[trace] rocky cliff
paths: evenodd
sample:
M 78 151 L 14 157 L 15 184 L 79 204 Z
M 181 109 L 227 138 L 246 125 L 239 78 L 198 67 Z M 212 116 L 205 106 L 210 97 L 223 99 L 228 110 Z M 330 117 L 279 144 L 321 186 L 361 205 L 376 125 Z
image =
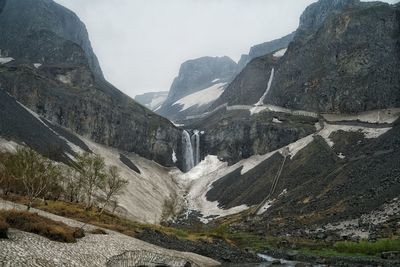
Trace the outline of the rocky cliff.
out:
M 126 151 L 133 152 L 167 166 L 175 165 L 171 156 L 174 150 L 178 158 L 178 166 L 181 161 L 180 151 L 181 135 L 180 130 L 176 128 L 167 120 L 151 112 L 134 101 L 107 82 L 103 78 L 95 56 L 92 51 L 85 27 L 73 13 L 49 0 L 29 1 L 5 1 L 5 6 L 0 15 L 0 30 L 1 34 L 0 47 L 2 54 L 6 54 L 14 60 L 0 66 L 0 88 L 14 97 L 20 102 L 41 116 L 49 120 L 100 143 Z
M 274 67 L 274 75 L 271 88 L 263 102 L 294 109 L 299 109 L 317 112 L 352 113 L 383 108 L 396 107 L 400 105 L 400 85 L 399 7 L 379 2 L 367 2 L 338 0 L 334 1 L 322 0 L 313 4 L 306 9 L 300 19 L 300 25 L 286 52 L 281 54 L 275 52 L 251 61 L 224 92 L 211 108 L 225 103 L 229 105 L 246 104 L 254 104 L 263 94 L 266 90 L 266 83 L 269 79 L 271 71 Z M 236 97 L 245 95 L 249 97 Z
M 254 46 L 250 48 L 249 54 L 245 55 L 242 55 L 240 60 L 238 63 L 240 69 L 243 69 L 252 59 L 263 56 L 280 49 L 287 48 L 290 42 L 293 40 L 295 33 L 293 32 L 281 38 L 259 44 Z
M 216 98 L 218 98 L 223 91 L 227 83 L 229 83 L 237 72 L 237 65 L 233 60 L 228 57 L 203 57 L 196 59 L 187 61 L 181 65 L 178 76 L 174 80 L 171 86 L 168 97 L 157 113 L 174 120 L 179 118 L 183 118 L 189 115 L 199 114 L 212 104 Z

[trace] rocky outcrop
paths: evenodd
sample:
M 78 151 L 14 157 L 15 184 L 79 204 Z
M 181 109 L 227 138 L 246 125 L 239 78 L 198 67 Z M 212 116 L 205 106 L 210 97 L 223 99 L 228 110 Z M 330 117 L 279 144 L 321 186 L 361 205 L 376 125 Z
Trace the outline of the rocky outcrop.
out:
M 317 119 L 297 116 L 293 116 L 281 113 L 274 113 L 266 112 L 250 115 L 250 111 L 240 110 L 235 110 L 215 114 L 193 123 L 185 124 L 185 127 L 198 130 L 203 133 L 200 138 L 201 156 L 212 155 L 217 155 L 219 159 L 226 161 L 231 165 L 241 160 L 257 154 L 262 155 L 286 145 L 314 132 Z
M 243 69 L 252 59 L 263 56 L 280 49 L 287 48 L 289 44 L 293 39 L 295 34 L 295 32 L 293 32 L 281 38 L 270 41 L 260 44 L 254 46 L 250 48 L 249 54 L 245 55 L 242 55 L 240 60 L 238 63 L 240 69 Z
M 138 95 L 135 96 L 135 101 L 136 101 L 151 110 L 154 111 L 161 107 L 168 95 L 168 91 L 162 91 L 160 92 L 151 92 Z
M 70 54 L 64 54 L 59 51 L 63 47 L 53 45 L 54 39 L 62 39 L 70 41 L 82 48 L 92 71 L 97 75 L 102 77 L 102 72 L 97 59 L 92 49 L 85 26 L 73 12 L 56 3 L 52 0 L 41 0 L 37 1 L 27 0 L 11 1 L 13 0 L 2 0 L 4 8 L 0 15 L 0 27 L 1 31 L 0 48 L 4 54 L 23 61 L 46 64 L 50 64 L 56 61 L 61 62 L 66 62 L 81 63 L 81 60 L 76 59 Z
M 237 65 L 231 58 L 224 56 L 226 57 L 204 57 L 187 61 L 181 65 L 179 75 L 174 80 L 171 86 L 168 97 L 157 113 L 174 120 L 178 118 L 183 118 L 189 115 L 193 115 L 198 114 L 205 110 L 215 99 L 211 98 L 202 102 L 202 97 L 196 97 L 199 99 L 198 103 L 195 101 L 190 101 L 190 104 L 188 108 L 183 108 L 183 103 L 177 103 L 180 99 L 216 85 L 220 85 L 222 86 L 230 82 L 237 72 Z M 212 94 L 208 93 L 204 97 L 206 98 Z
M 264 56 L 253 59 L 235 78 L 229 85 L 220 97 L 210 106 L 208 110 L 211 111 L 220 106 L 226 104 L 230 106 L 237 105 L 251 105 L 257 103 L 266 90 L 270 75 L 272 70 L 275 66 L 278 59 L 269 54 Z
M 384 3 L 363 3 L 356 1 L 321 1 L 306 10 L 302 17 L 299 29 L 294 40 L 277 68 L 276 75 L 269 95 L 265 102 L 292 108 L 321 112 L 329 112 L 352 113 L 376 109 L 400 106 L 400 49 L 398 44 L 400 39 L 399 9 Z M 326 10 L 333 10 L 329 15 Z
M 85 27 L 73 13 L 50 0 L 42 0 L 34 1 L 22 0 L 20 1 L 6 1 L 3 11 L 0 15 L 0 31 L 1 35 L 0 46 L 2 53 L 16 60 L 0 66 L 0 89 L 6 92 L 30 109 L 46 119 L 100 143 L 126 151 L 133 152 L 167 166 L 174 166 L 172 155 L 174 150 L 178 159 L 178 167 L 182 160 L 180 151 L 181 131 L 175 127 L 167 120 L 155 114 L 138 104 L 106 81 L 103 78 L 95 56 L 92 51 Z

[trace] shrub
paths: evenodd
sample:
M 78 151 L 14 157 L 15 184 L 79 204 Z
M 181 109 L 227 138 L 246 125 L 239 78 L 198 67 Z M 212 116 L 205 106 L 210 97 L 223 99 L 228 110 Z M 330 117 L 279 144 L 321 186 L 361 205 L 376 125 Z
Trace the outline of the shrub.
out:
M 83 231 L 79 228 L 69 226 L 61 222 L 54 221 L 50 219 L 41 216 L 35 213 L 31 213 L 27 211 L 8 210 L 4 210 L 0 212 L 0 217 L 3 217 L 5 221 L 9 226 L 9 227 L 19 229 L 19 230 L 29 232 L 43 236 L 55 241 L 72 243 L 70 242 L 76 242 L 76 238 L 84 237 Z
M 6 221 L 5 221 L 3 217 L 0 217 L 0 239 L 7 239 L 8 237 L 8 230 L 9 226 Z
M 97 228 L 89 232 L 92 234 L 106 235 L 107 233 L 106 231 L 100 228 Z

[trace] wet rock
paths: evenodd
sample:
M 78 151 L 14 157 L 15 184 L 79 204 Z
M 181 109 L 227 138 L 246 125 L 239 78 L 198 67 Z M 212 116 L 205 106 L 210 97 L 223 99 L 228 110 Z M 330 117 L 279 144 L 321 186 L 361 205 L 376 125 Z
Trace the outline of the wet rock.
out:
M 382 252 L 381 254 L 381 258 L 383 259 L 392 260 L 400 260 L 400 251 L 390 251 L 386 252 Z

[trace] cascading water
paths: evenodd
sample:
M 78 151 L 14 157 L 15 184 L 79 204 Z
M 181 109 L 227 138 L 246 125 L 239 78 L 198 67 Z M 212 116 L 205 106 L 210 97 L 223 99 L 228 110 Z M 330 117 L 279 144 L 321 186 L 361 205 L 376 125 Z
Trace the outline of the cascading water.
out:
M 185 130 L 183 130 L 182 139 L 183 150 L 185 165 L 185 171 L 188 171 L 194 167 L 194 161 L 192 145 L 191 140 L 189 133 Z
M 191 138 L 192 148 L 193 152 L 194 166 L 196 166 L 200 161 L 200 134 L 198 130 L 194 130 L 194 132 Z

